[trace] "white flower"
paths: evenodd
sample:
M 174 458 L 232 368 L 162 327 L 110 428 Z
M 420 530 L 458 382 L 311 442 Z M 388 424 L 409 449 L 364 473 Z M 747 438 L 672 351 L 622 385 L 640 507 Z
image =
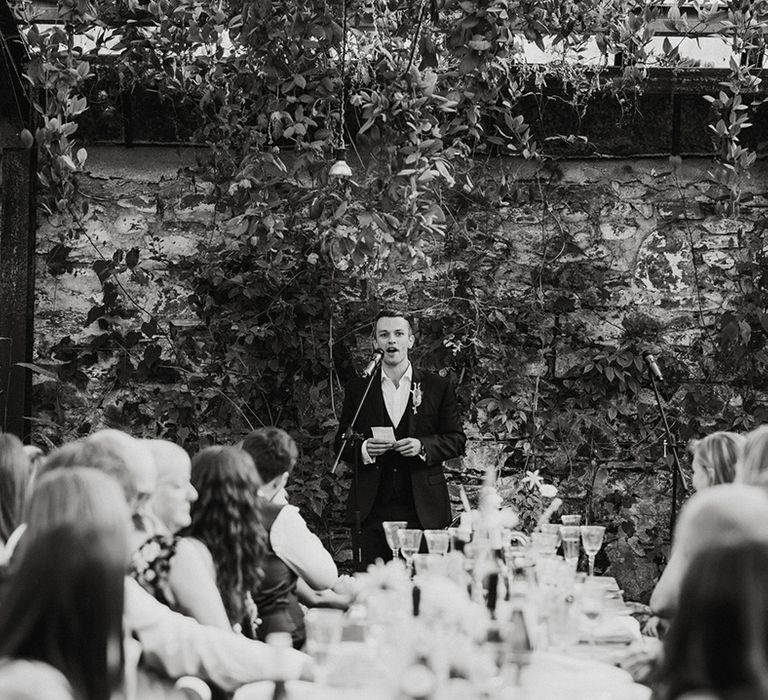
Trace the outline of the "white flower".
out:
M 430 626 L 450 627 L 474 638 L 478 636 L 486 624 L 488 612 L 486 608 L 470 599 L 465 585 L 446 576 L 430 574 L 416 576 L 415 581 L 421 592 L 419 611 L 420 618 Z
M 522 480 L 522 484 L 527 484 L 531 487 L 540 487 L 541 483 L 541 478 L 539 475 L 539 471 L 538 469 L 534 471 L 526 471 L 526 476 Z
M 420 382 L 415 382 L 411 390 L 412 398 L 412 409 L 414 414 L 417 414 L 419 405 L 420 407 L 423 397 L 423 393 Z

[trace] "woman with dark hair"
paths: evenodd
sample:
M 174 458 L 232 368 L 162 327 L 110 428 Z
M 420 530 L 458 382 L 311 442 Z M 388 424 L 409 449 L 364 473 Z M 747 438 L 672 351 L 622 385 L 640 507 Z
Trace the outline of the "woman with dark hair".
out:
M 129 555 L 129 513 L 120 489 L 114 480 L 92 469 L 74 468 L 47 475 L 40 480 L 31 500 L 29 525 L 14 559 L 14 569 L 0 605 L 0 697 L 43 700 L 107 700 L 123 681 L 123 645 L 122 624 L 125 572 Z
M 214 575 L 230 621 L 234 625 L 239 625 L 244 619 L 249 626 L 255 622 L 255 614 L 250 596 L 251 592 L 259 589 L 266 553 L 266 533 L 262 525 L 257 495 L 260 484 L 251 459 L 248 454 L 236 448 L 219 446 L 202 449 L 192 460 L 191 481 L 199 496 L 191 507 L 191 524 L 184 532 L 199 548 Z M 249 635 L 253 630 L 245 629 Z
M 657 674 L 656 693 L 657 700 L 763 700 L 768 694 L 768 542 L 742 541 L 702 550 L 692 561 L 683 580 L 678 612 L 665 639 L 663 657 Z
M 16 528 L 24 521 L 27 503 L 30 491 L 33 471 L 31 462 L 20 440 L 14 434 L 4 433 L 0 435 L 0 551 Z

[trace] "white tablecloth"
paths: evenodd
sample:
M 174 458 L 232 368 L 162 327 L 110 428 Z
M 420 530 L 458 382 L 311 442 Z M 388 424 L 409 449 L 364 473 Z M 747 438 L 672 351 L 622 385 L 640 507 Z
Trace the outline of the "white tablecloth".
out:
M 531 664 L 522 671 L 520 688 L 515 688 L 510 675 L 491 679 L 475 685 L 463 679 L 452 680 L 438 690 L 434 700 L 470 700 L 474 697 L 495 697 L 502 700 L 649 700 L 651 689 L 634 683 L 627 672 L 605 663 L 588 659 L 571 657 L 553 652 L 537 652 L 532 657 Z M 397 692 L 371 686 L 351 688 L 328 687 L 323 685 L 298 681 L 288 682 L 288 690 L 290 698 L 299 700 L 395 700 Z M 271 700 L 274 687 L 272 681 L 246 685 L 235 693 L 234 700 Z

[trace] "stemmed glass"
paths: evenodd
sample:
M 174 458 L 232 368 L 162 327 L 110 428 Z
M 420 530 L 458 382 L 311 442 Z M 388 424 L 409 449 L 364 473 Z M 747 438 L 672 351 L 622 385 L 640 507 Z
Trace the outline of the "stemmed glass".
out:
M 388 546 L 391 548 L 393 555 L 393 559 L 398 559 L 400 545 L 398 535 L 398 531 L 401 529 L 407 528 L 407 521 L 384 521 L 382 524 Z
M 412 571 L 413 556 L 419 551 L 423 532 L 421 529 L 412 529 L 402 528 L 397 531 L 400 549 L 405 559 L 409 571 Z
M 594 568 L 595 556 L 600 550 L 602 546 L 605 530 L 604 526 L 588 525 L 580 526 L 582 543 L 589 560 L 589 576 L 594 577 Z

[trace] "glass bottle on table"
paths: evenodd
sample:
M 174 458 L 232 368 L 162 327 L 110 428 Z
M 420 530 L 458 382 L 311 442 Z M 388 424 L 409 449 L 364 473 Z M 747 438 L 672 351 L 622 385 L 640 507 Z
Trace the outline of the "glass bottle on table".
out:
M 274 684 L 274 688 L 272 696 L 272 700 L 288 700 L 288 693 L 286 685 L 287 677 L 288 650 L 293 648 L 291 633 L 283 632 L 272 632 L 267 635 L 266 642 L 274 651 L 274 664 L 273 668 Z
M 515 685 L 520 687 L 522 670 L 530 663 L 532 653 L 534 649 L 533 624 L 535 617 L 532 608 L 532 598 L 528 578 L 524 569 L 515 567 L 510 583 L 509 598 L 509 620 L 506 635 L 506 642 L 509 661 L 516 669 Z

